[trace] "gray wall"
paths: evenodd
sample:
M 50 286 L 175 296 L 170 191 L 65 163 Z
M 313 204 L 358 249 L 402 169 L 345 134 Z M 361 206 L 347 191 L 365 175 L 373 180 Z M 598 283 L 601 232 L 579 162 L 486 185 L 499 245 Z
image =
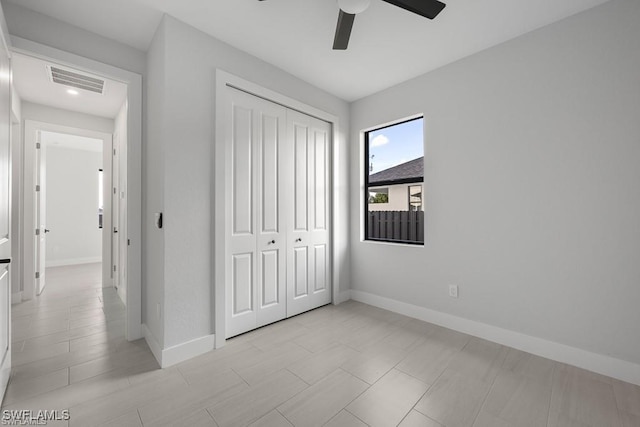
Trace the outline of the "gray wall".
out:
M 638 337 L 640 289 L 640 225 L 640 119 L 640 2 L 629 0 L 614 1 L 487 50 L 351 104 L 352 194 L 359 194 L 362 170 L 358 142 L 359 130 L 417 113 L 425 114 L 425 178 L 426 244 L 422 248 L 360 242 L 361 214 L 358 197 L 351 198 L 352 285 L 354 289 L 640 364 L 640 341 Z M 447 297 L 448 284 L 460 285 L 460 299 Z
M 158 199 L 164 213 L 164 257 L 160 256 L 159 251 L 147 251 L 147 265 L 164 267 L 164 348 L 210 334 L 213 320 L 211 265 L 213 261 L 211 250 L 211 186 L 212 162 L 211 151 L 214 141 L 215 69 L 219 68 L 340 117 L 341 129 L 345 130 L 349 120 L 347 103 L 316 88 L 288 74 L 277 68 L 198 31 L 170 17 L 166 17 L 152 45 L 147 68 L 154 83 L 147 86 L 149 97 L 148 132 L 157 127 L 155 138 L 149 133 L 148 148 L 164 158 L 164 170 L 146 175 L 148 180 L 158 181 L 158 186 L 164 186 L 163 200 Z M 337 196 L 342 200 L 343 210 L 338 219 L 338 226 L 346 232 L 348 191 L 346 177 L 348 152 L 343 131 L 339 145 L 341 162 L 336 169 L 336 175 L 341 186 Z M 147 204 L 147 213 L 143 213 L 144 221 L 152 221 L 150 214 L 156 202 Z M 346 233 L 338 243 L 344 257 L 347 253 Z M 349 276 L 348 268 L 340 271 L 345 282 Z M 148 307 L 154 306 L 158 302 L 147 300 Z M 145 324 L 152 314 L 146 313 Z M 156 286 L 147 281 L 146 286 Z
M 164 330 L 162 318 L 158 316 L 158 305 L 160 305 L 161 317 L 164 306 L 164 232 L 154 226 L 154 212 L 162 212 L 164 204 L 164 166 L 165 162 L 164 151 L 164 137 L 166 130 L 164 91 L 166 86 L 164 69 L 166 60 L 165 48 L 165 25 L 163 21 L 157 30 L 147 55 L 147 66 L 149 71 L 146 78 L 147 107 L 144 113 L 144 131 L 146 135 L 142 150 L 142 231 L 143 235 L 142 252 L 142 319 L 161 347 L 164 343 Z
M 22 104 L 22 121 L 30 120 L 65 126 L 105 133 L 112 133 L 114 128 L 114 120 L 97 116 L 75 112 L 23 101 Z
M 4 12 L 10 34 L 16 36 L 52 47 L 144 75 L 145 67 L 145 53 L 134 48 L 39 13 L 9 2 L 2 1 L 2 8 Z

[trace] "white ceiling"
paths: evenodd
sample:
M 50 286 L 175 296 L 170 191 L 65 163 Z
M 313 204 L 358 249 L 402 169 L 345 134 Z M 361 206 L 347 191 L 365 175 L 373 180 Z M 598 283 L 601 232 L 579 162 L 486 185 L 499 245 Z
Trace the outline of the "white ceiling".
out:
M 348 51 L 331 50 L 338 12 L 336 0 L 164 0 L 7 0 L 146 51 L 163 12 L 171 15 L 213 36 L 266 61 L 347 101 L 355 100 L 579 12 L 603 3 L 609 0 L 446 0 L 447 6 L 435 20 L 431 21 L 379 0 L 372 0 L 370 8 L 356 17 Z
M 42 142 L 48 147 L 73 149 L 96 152 L 102 152 L 102 145 L 103 141 L 99 139 L 47 131 L 41 134 Z
M 99 94 L 84 90 L 78 90 L 78 96 L 67 93 L 67 87 L 50 81 L 46 65 L 58 65 L 40 59 L 20 54 L 15 52 L 12 56 L 12 68 L 14 85 L 21 99 L 25 101 L 108 118 L 115 118 L 126 99 L 127 89 L 125 84 L 111 80 L 105 79 L 104 94 Z M 82 74 L 88 75 L 86 72 L 78 71 Z

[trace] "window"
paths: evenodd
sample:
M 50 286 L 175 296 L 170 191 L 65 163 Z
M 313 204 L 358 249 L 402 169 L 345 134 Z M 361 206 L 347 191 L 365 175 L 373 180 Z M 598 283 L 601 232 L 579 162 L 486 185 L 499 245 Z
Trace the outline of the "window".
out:
M 369 188 L 369 204 L 389 204 L 389 199 L 388 188 Z
M 424 218 L 423 189 L 424 161 L 423 118 L 419 117 L 365 132 L 364 136 L 365 148 L 365 209 L 364 216 L 365 240 L 381 241 L 424 245 Z
M 409 211 L 419 211 L 423 210 L 422 207 L 422 185 L 411 185 L 408 187 L 409 193 Z

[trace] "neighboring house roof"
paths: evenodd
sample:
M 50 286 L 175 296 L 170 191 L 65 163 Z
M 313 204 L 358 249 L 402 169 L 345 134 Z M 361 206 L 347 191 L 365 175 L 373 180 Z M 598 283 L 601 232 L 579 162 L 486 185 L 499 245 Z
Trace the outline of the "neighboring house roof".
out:
M 398 183 L 423 182 L 424 164 L 424 157 L 420 157 L 390 168 L 378 172 L 369 176 L 369 185 L 377 184 L 384 185 L 388 185 Z

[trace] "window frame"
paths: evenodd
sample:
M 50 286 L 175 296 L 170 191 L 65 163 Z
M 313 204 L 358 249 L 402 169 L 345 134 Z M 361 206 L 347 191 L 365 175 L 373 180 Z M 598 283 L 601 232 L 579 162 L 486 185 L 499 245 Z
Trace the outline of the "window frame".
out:
M 362 241 L 367 242 L 374 242 L 389 243 L 419 247 L 424 247 L 425 235 L 422 242 L 390 239 L 370 238 L 368 229 L 369 217 L 369 185 L 370 163 L 370 133 L 378 131 L 387 128 L 418 120 L 423 120 L 423 132 L 422 136 L 423 150 L 423 157 L 424 155 L 424 114 L 418 114 L 404 119 L 367 129 L 362 131 L 364 144 L 364 187 L 363 191 L 364 201 L 364 207 L 360 217 L 363 219 L 363 228 L 364 232 Z M 392 182 L 385 181 L 376 183 L 376 187 L 386 187 L 397 184 L 409 184 L 418 182 L 407 178 L 406 180 L 399 180 Z M 423 178 L 420 182 L 423 187 L 423 197 L 424 195 L 424 169 L 423 172 Z M 424 213 L 424 196 L 422 199 L 422 210 Z
M 420 209 L 416 209 L 415 211 L 424 211 L 423 197 L 422 196 L 424 192 L 424 177 L 423 180 L 420 184 L 414 183 L 408 185 L 407 188 L 407 194 L 409 210 L 411 211 L 412 202 L 411 197 L 412 197 L 411 190 L 414 187 L 419 187 L 420 189 L 420 203 L 419 205 Z

